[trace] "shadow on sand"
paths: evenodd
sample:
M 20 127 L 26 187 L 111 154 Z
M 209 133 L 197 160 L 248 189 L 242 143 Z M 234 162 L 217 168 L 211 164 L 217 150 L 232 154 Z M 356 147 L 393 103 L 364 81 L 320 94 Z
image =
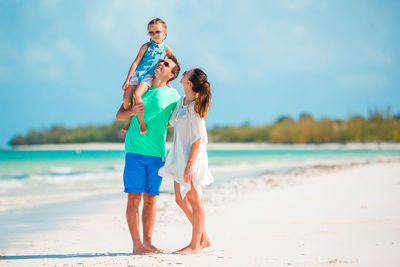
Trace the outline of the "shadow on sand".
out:
M 42 259 L 61 258 L 59 259 L 66 258 L 83 258 L 98 257 L 102 257 L 106 256 L 110 257 L 119 256 L 130 256 L 134 254 L 130 253 L 78 253 L 76 254 L 60 254 L 40 255 L 14 255 L 16 256 L 9 255 L 11 256 L 4 255 L 0 256 L 0 260 L 15 260 L 36 259 Z

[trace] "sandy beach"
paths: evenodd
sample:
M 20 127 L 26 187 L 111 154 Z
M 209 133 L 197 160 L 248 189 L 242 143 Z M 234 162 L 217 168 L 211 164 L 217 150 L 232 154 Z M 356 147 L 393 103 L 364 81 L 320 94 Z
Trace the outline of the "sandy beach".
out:
M 357 162 L 339 165 L 317 165 L 311 168 L 299 169 L 283 174 L 267 174 L 243 180 L 216 184 L 205 189 L 204 202 L 206 213 L 206 229 L 214 245 L 197 255 L 174 255 L 170 252 L 185 246 L 190 241 L 191 227 L 175 203 L 173 194 L 161 193 L 157 203 L 157 213 L 153 239 L 155 245 L 165 250 L 164 254 L 137 256 L 130 255 L 132 245 L 125 219 L 126 194 L 116 192 L 108 197 L 95 197 L 36 210 L 34 215 L 44 226 L 31 233 L 23 233 L 5 248 L 0 250 L 0 266 L 342 266 L 400 266 L 400 189 L 400 158 L 371 161 Z M 7 225 L 11 231 L 24 226 L 22 221 L 17 224 Z M 55 214 L 55 221 L 46 221 L 47 213 Z

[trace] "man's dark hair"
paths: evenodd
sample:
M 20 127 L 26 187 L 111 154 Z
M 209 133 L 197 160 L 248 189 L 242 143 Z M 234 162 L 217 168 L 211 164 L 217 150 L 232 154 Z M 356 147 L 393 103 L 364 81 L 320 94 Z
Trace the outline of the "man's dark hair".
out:
M 174 77 L 173 77 L 167 81 L 169 82 L 173 80 L 178 77 L 180 71 L 180 67 L 179 63 L 177 59 L 174 55 L 169 56 L 171 57 L 167 57 L 170 59 L 175 63 L 175 67 L 171 70 L 171 73 L 174 74 Z

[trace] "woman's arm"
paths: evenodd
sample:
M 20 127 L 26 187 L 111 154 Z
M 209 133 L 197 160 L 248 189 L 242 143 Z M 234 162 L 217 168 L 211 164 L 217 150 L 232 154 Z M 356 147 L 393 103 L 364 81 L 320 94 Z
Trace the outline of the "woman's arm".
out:
M 126 80 L 123 85 L 121 89 L 126 90 L 129 85 L 129 81 L 143 57 L 145 53 L 148 46 L 146 42 L 145 44 L 142 45 L 137 56 L 133 62 L 128 73 Z
M 192 144 L 190 153 L 188 161 L 185 169 L 184 176 L 184 182 L 188 183 L 189 182 L 193 180 L 193 165 L 196 159 L 198 152 L 200 144 L 201 139 L 200 138 Z

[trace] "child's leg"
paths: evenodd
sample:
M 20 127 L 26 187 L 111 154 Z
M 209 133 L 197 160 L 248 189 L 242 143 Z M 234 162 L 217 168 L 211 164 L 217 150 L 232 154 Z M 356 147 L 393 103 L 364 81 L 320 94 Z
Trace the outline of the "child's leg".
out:
M 141 83 L 140 83 L 134 93 L 134 102 L 135 104 L 142 103 L 142 99 L 141 96 L 149 89 L 149 85 L 143 82 Z M 140 114 L 142 115 L 138 115 L 139 119 L 140 127 L 140 133 L 142 134 L 146 133 L 147 129 L 144 120 L 144 114 Z
M 132 98 L 135 91 L 136 91 L 137 85 L 129 85 L 127 89 L 125 91 L 123 97 L 123 105 L 125 110 L 129 108 L 131 105 Z
M 124 109 L 126 109 L 130 108 L 133 95 L 136 90 L 137 86 L 138 85 L 129 85 L 129 86 L 125 91 L 123 97 L 123 103 Z M 121 131 L 126 132 L 128 131 L 131 121 L 132 118 L 129 118 L 129 120 L 127 124 L 121 129 Z
M 132 118 L 133 117 L 130 117 L 127 124 L 120 130 L 123 132 L 127 132 L 130 126 L 130 125 Z
M 177 205 L 181 208 L 192 225 L 193 223 L 193 219 L 192 221 L 193 216 L 192 212 L 192 208 L 186 196 L 183 200 L 182 198 L 180 190 L 180 186 L 178 182 L 174 181 L 174 185 L 175 197 Z M 204 230 L 201 237 L 201 248 L 205 248 L 211 246 L 211 242 L 208 237 L 205 231 L 206 230 Z

